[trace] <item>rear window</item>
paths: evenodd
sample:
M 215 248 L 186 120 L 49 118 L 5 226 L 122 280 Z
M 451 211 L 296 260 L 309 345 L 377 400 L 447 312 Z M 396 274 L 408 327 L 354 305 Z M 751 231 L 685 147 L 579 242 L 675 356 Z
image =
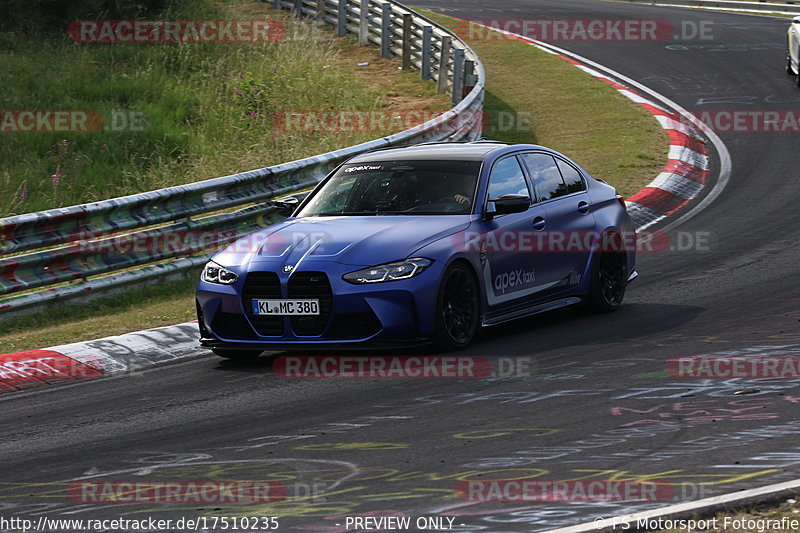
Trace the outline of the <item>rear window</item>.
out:
M 581 176 L 580 172 L 571 165 L 564 161 L 556 158 L 559 170 L 560 170 L 566 186 L 566 190 L 568 194 L 578 192 L 585 190 L 585 184 Z
M 558 168 L 554 157 L 548 154 L 542 153 L 526 153 L 521 156 L 529 171 L 533 184 L 538 196 L 541 201 L 552 199 L 567 194 L 567 187 Z

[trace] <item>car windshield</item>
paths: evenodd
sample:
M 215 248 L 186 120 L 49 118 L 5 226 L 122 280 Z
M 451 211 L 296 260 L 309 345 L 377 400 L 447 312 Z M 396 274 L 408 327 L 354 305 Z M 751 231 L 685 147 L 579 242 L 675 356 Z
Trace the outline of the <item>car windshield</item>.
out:
M 347 164 L 341 167 L 310 200 L 297 216 L 303 217 L 314 216 L 369 215 L 421 215 L 466 214 L 471 213 L 481 161 L 416 161 L 402 160 Z

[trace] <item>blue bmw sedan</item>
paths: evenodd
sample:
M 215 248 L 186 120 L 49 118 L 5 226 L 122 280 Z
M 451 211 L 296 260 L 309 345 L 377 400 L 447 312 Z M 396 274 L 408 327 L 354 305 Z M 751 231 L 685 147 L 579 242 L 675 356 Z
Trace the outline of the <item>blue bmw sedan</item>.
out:
M 195 295 L 202 343 L 218 355 L 231 358 L 255 357 L 265 350 L 349 348 L 434 343 L 446 351 L 468 346 L 480 328 L 569 305 L 582 304 L 597 312 L 613 311 L 621 305 L 627 284 L 635 278 L 636 232 L 622 198 L 607 183 L 594 178 L 569 158 L 543 146 L 477 141 L 466 143 L 432 143 L 377 151 L 357 156 L 336 167 L 302 202 L 290 197 L 276 203 L 290 215 L 281 222 L 240 239 L 212 257 L 203 270 Z

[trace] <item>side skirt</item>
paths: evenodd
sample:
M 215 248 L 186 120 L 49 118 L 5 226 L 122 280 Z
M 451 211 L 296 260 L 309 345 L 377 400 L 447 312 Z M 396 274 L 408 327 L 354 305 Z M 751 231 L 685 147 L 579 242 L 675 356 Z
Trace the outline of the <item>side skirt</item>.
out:
M 527 316 L 541 313 L 571 305 L 581 302 L 581 298 L 577 297 L 568 297 L 518 310 L 483 320 L 482 326 L 492 326 Z

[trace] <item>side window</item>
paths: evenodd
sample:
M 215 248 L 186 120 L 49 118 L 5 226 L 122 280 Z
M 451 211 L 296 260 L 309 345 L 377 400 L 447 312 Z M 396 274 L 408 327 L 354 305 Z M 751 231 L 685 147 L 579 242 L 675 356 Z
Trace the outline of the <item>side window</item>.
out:
M 579 171 L 571 165 L 560 159 L 556 159 L 560 171 L 566 184 L 567 194 L 584 191 L 586 187 Z
M 522 157 L 530 173 L 535 188 L 540 200 L 547 200 L 567 194 L 567 187 L 564 181 L 553 156 L 542 153 L 525 153 Z
M 493 167 L 489 178 L 488 195 L 489 199 L 497 198 L 506 195 L 522 195 L 530 198 L 530 194 L 528 188 L 524 175 L 519 163 L 515 157 L 511 156 L 500 160 Z

